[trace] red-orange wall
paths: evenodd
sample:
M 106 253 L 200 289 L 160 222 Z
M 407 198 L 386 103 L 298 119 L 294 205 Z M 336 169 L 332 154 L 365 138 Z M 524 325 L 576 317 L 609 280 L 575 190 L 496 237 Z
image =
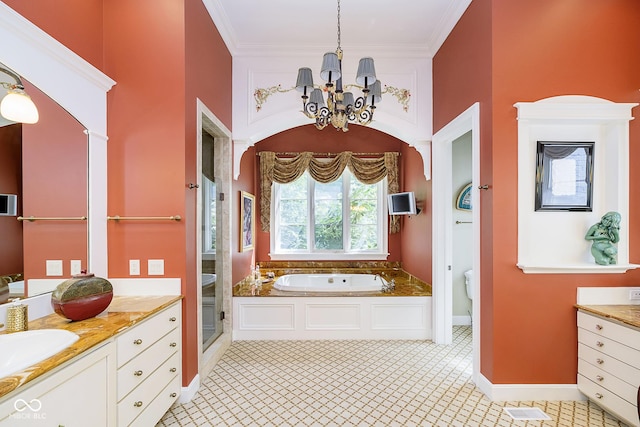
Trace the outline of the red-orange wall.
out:
M 0 194 L 16 194 L 18 199 L 17 214 L 22 215 L 22 156 L 21 152 L 22 130 L 22 124 L 14 124 L 0 127 Z M 2 239 L 0 246 L 0 275 L 23 273 L 23 248 L 22 223 L 16 220 L 16 216 L 0 216 L 0 235 Z
M 424 164 L 422 156 L 412 147 L 404 144 L 401 151 L 403 162 L 402 173 L 403 191 L 414 191 L 418 208 L 422 210 L 417 216 L 401 217 L 402 225 L 400 237 L 401 248 L 400 252 L 403 269 L 427 283 L 431 283 L 432 279 L 432 200 L 431 181 L 426 181 L 424 174 Z
M 640 3 L 634 0 L 614 0 L 605 2 L 574 0 L 531 0 L 514 2 L 509 0 L 475 0 L 434 59 L 434 131 L 438 130 L 475 101 L 481 101 L 481 180 L 491 188 L 482 194 L 482 251 L 481 372 L 494 384 L 522 383 L 575 384 L 577 368 L 577 341 L 575 304 L 577 286 L 637 286 L 640 272 L 633 271 L 620 275 L 525 275 L 517 267 L 517 128 L 515 102 L 532 101 L 552 96 L 571 94 L 596 96 L 618 102 L 640 102 L 640 55 L 635 48 L 640 37 Z M 640 238 L 638 183 L 640 171 L 632 168 L 630 179 L 630 234 L 631 262 L 638 262 Z M 640 129 L 637 120 L 630 125 L 630 162 L 639 155 Z M 479 48 L 484 58 L 477 57 Z
M 103 0 L 27 0 L 1 0 L 7 5 L 23 16 L 97 68 L 102 69 L 102 41 L 103 31 L 102 22 Z
M 183 287 L 185 298 L 185 308 L 188 313 L 183 330 L 186 353 L 184 357 L 184 369 L 185 385 L 198 373 L 198 352 L 197 283 L 196 273 L 198 260 L 196 256 L 197 241 L 196 216 L 196 190 L 187 188 L 188 183 L 197 183 L 197 135 L 200 131 L 197 127 L 196 98 L 200 99 L 207 107 L 228 129 L 232 129 L 231 109 L 232 99 L 231 89 L 232 73 L 232 58 L 203 4 L 202 0 L 187 0 L 185 4 L 185 59 L 186 67 L 185 142 L 185 178 L 180 182 L 186 195 L 185 206 L 186 250 L 186 268 Z M 227 196 L 228 204 L 232 198 Z

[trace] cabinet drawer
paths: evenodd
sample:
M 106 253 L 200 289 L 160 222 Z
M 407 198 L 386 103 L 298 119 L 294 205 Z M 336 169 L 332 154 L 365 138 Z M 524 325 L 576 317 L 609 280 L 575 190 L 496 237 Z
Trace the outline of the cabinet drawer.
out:
M 633 426 L 640 427 L 640 422 L 638 418 L 637 407 L 597 384 L 578 374 L 578 386 L 579 390 L 604 409 L 614 414 L 619 418 Z
M 155 343 L 143 352 L 118 369 L 117 376 L 117 400 L 119 401 L 147 378 L 163 363 L 176 352 L 180 350 L 180 343 L 181 337 L 180 330 L 176 328 Z
M 580 343 L 578 344 L 578 357 L 608 373 L 613 375 L 635 387 L 637 391 L 637 388 L 640 383 L 640 370 L 625 363 L 606 354 Z
M 578 341 L 601 352 L 609 355 L 619 360 L 627 363 L 633 365 L 640 362 L 640 351 L 619 342 L 612 340 L 605 336 L 599 335 L 593 332 L 578 327 Z
M 127 426 L 148 408 L 161 391 L 175 378 L 181 378 L 179 369 L 180 361 L 180 354 L 176 352 L 171 358 L 166 361 L 150 376 L 117 404 L 118 412 L 117 417 L 119 426 Z
M 592 332 L 598 335 L 605 336 L 610 339 L 626 345 L 640 351 L 640 331 L 631 327 L 627 327 L 599 317 L 582 312 L 578 312 L 578 327 Z
M 152 345 L 171 330 L 180 326 L 181 312 L 181 308 L 180 304 L 175 304 L 167 309 L 140 323 L 124 333 L 117 338 L 117 367 L 120 367 Z
M 177 399 L 180 394 L 181 382 L 180 377 L 175 377 L 165 388 L 135 420 L 131 425 L 133 427 L 145 427 L 157 425 L 156 424 Z
M 638 388 L 607 372 L 589 363 L 582 359 L 578 359 L 578 373 L 595 383 L 614 393 L 635 406 L 636 403 Z

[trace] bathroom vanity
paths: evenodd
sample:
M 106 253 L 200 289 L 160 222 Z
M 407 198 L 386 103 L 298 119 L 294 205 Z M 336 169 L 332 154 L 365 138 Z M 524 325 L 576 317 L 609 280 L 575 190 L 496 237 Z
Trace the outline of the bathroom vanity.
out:
M 579 390 L 591 400 L 612 414 L 633 426 L 640 426 L 637 402 L 640 384 L 640 306 L 624 305 L 596 305 L 584 306 L 578 305 L 578 374 L 577 381 Z
M 78 341 L 56 355 L 22 371 L 0 379 L 0 426 L 30 425 L 103 426 L 154 425 L 177 399 L 181 389 L 181 296 L 148 296 L 140 297 L 116 296 L 106 312 L 94 318 L 76 322 L 70 322 L 55 314 L 30 322 L 30 329 L 58 328 L 67 329 L 79 335 Z

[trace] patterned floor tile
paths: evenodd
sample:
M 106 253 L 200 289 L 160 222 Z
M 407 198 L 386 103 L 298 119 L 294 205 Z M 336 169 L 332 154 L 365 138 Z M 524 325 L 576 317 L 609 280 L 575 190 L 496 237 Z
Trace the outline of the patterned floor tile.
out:
M 472 366 L 471 327 L 454 327 L 454 343 L 448 346 L 438 345 L 425 341 L 239 341 L 232 344 L 209 376 L 203 382 L 198 393 L 191 402 L 173 406 L 156 426 L 161 427 L 243 426 L 348 427 L 354 426 L 491 427 L 625 427 L 621 423 L 589 402 L 490 402 L 471 382 Z M 537 406 L 553 419 L 546 421 L 515 421 L 502 408 L 506 406 Z

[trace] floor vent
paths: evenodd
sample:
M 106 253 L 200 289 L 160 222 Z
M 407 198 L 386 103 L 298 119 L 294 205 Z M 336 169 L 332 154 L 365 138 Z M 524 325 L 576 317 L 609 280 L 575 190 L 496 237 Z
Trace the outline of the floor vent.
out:
M 505 407 L 504 409 L 507 414 L 511 416 L 515 420 L 552 420 L 549 416 L 540 409 L 536 407 Z

